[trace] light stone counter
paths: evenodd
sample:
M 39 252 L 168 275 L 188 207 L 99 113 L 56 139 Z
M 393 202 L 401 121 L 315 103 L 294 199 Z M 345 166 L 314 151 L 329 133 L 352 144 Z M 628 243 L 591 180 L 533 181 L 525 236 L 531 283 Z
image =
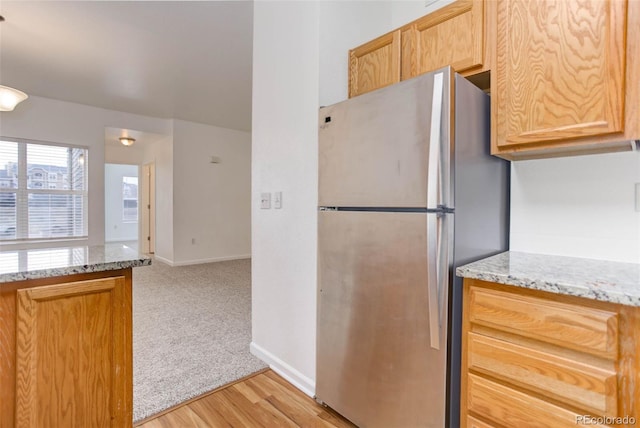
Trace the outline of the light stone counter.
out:
M 121 244 L 107 244 L 102 246 L 87 246 L 8 251 L 0 251 L 0 284 L 4 283 L 31 279 L 52 277 L 83 273 L 97 272 L 115 270 L 133 267 L 151 265 L 151 259 Z
M 477 279 L 486 281 L 561 294 L 581 297 L 631 306 L 640 306 L 640 264 L 615 262 L 559 256 L 526 253 L 509 251 L 458 268 L 455 273 L 461 277 Z

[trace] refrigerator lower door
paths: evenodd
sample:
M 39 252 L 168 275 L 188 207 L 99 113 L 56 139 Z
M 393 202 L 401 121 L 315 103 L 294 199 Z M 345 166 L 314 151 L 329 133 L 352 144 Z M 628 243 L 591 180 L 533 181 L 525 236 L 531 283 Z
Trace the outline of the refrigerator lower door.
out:
M 433 293 L 433 271 L 437 257 L 431 249 L 433 240 L 428 231 L 444 229 L 428 227 L 429 219 L 444 222 L 436 214 L 383 212 L 319 211 L 319 268 L 316 395 L 319 399 L 361 427 L 445 427 L 446 392 L 447 288 L 441 290 L 438 307 L 441 312 L 435 317 L 431 316 L 429 300 Z M 430 335 L 430 323 L 440 319 L 439 349 L 434 349 Z

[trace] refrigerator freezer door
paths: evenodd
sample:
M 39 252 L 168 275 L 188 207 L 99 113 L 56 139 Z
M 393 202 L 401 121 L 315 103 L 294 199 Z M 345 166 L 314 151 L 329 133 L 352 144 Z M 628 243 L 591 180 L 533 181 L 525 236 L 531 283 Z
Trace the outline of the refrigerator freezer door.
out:
M 341 207 L 378 207 L 435 208 L 439 205 L 449 206 L 447 187 L 448 167 L 450 148 L 450 98 L 452 83 L 452 73 L 449 67 L 320 109 L 319 117 L 319 205 Z M 428 199 L 429 182 L 438 195 Z M 439 177 L 437 183 L 428 177 Z M 432 171 L 440 165 L 442 170 Z
M 446 292 L 439 308 L 441 323 L 438 350 L 431 347 L 429 289 L 435 285 L 429 283 L 431 261 L 439 258 L 428 250 L 427 218 L 438 214 L 347 211 L 319 211 L 319 272 L 316 394 L 318 398 L 361 427 L 445 427 L 446 381 L 447 305 Z

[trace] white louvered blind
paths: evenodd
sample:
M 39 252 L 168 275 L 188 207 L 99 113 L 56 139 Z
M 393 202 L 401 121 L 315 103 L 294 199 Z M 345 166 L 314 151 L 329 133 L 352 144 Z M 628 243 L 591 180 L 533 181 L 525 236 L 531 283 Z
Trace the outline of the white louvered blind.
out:
M 8 139 L 1 139 L 0 144 L 0 240 L 31 240 L 87 237 L 87 152 L 86 148 Z

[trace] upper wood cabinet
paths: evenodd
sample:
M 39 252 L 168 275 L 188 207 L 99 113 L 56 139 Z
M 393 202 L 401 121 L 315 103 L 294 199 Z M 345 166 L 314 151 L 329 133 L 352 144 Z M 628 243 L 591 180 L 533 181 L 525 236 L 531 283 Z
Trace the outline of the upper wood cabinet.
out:
M 486 30 L 494 27 L 495 9 L 495 2 L 480 0 L 459 0 L 402 27 L 357 47 L 349 52 L 349 98 L 449 65 L 456 71 L 466 76 L 477 74 L 489 69 L 490 60 L 492 56 L 493 34 Z
M 400 81 L 400 68 L 401 34 L 399 29 L 364 44 L 357 48 L 353 49 L 349 52 L 349 97 L 356 96 Z
M 492 73 L 493 153 L 509 159 L 537 157 L 627 149 L 631 146 L 621 141 L 639 137 L 638 105 L 640 101 L 638 86 L 640 46 L 636 29 L 640 28 L 640 2 L 623 0 L 551 1 L 510 0 L 498 2 L 496 60 Z
M 457 72 L 461 73 L 467 70 L 481 68 L 483 64 L 484 44 L 485 33 L 484 28 L 484 1 L 463 0 L 451 4 L 433 13 L 423 17 L 403 28 L 402 37 L 402 80 L 407 79 L 449 65 Z

